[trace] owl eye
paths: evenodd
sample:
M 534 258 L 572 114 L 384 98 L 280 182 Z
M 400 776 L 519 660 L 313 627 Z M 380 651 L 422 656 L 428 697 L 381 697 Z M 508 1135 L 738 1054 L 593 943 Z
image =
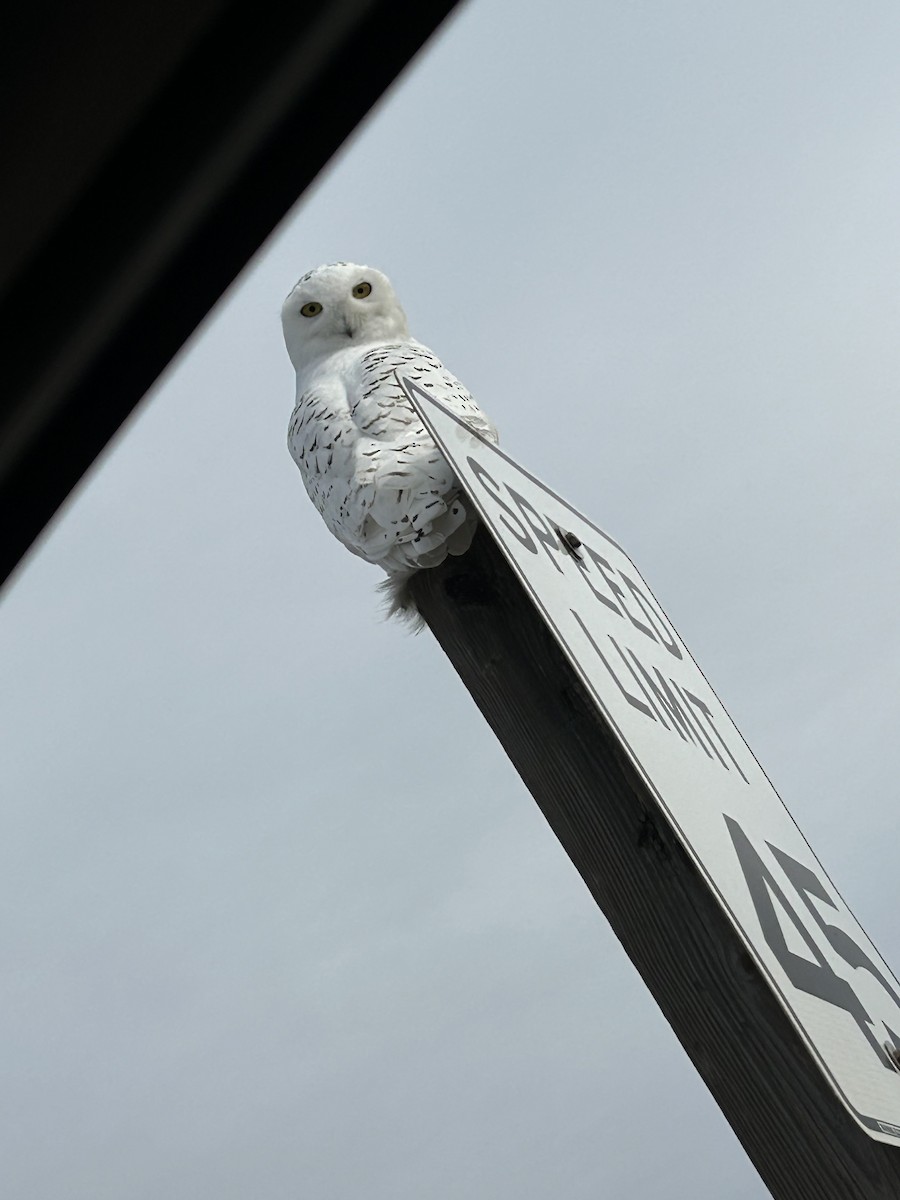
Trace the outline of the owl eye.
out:
M 301 315 L 308 318 L 315 317 L 323 311 L 323 306 L 321 303 L 314 301 L 310 301 L 303 305 L 300 310 Z
M 370 295 L 372 291 L 371 283 L 363 281 L 354 286 L 352 290 L 352 295 L 357 298 L 364 298 Z

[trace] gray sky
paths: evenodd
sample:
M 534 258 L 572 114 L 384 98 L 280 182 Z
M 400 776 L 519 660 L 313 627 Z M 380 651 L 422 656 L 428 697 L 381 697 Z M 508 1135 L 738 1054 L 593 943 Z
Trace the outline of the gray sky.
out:
M 417 334 L 443 358 L 500 426 L 504 448 L 617 538 L 635 559 L 862 924 L 895 970 L 900 962 L 896 871 L 900 637 L 898 625 L 900 213 L 900 10 L 890 2 L 532 4 L 473 0 L 420 57 L 233 288 L 80 489 L 5 594 L 0 625 L 5 794 L 0 831 L 3 1194 L 13 1200 L 217 1200 L 639 1197 L 670 1194 L 752 1200 L 766 1192 L 563 852 L 429 634 L 414 639 L 380 619 L 373 588 L 381 573 L 348 555 L 325 531 L 284 448 L 294 382 L 277 321 L 282 297 L 304 269 L 337 258 L 371 263 L 391 275 Z

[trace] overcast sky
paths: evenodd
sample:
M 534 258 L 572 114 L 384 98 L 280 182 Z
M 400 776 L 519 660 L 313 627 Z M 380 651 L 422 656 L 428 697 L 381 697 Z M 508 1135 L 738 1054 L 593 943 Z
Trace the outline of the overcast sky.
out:
M 5 800 L 0 817 L 2 1171 L 8 1200 L 297 1200 L 692 1196 L 698 1200 L 756 1200 L 767 1192 L 571 865 L 429 633 L 415 638 L 380 619 L 374 587 L 381 573 L 348 555 L 321 525 L 284 446 L 294 381 L 277 320 L 282 298 L 305 269 L 338 258 L 373 264 L 391 275 L 418 336 L 464 381 L 500 428 L 505 449 L 619 540 L 638 564 L 863 926 L 895 970 L 900 962 L 897 868 L 900 689 L 898 418 L 900 283 L 900 8 L 885 2 L 582 3 L 473 0 L 437 36 L 272 238 L 72 498 L 6 592 L 0 614 Z

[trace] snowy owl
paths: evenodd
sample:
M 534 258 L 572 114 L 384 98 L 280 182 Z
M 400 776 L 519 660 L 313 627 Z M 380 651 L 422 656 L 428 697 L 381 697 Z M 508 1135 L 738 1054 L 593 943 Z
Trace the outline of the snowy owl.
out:
M 441 563 L 448 554 L 463 554 L 469 547 L 478 521 L 469 501 L 460 491 L 458 482 L 398 384 L 395 372 L 416 383 L 483 437 L 496 444 L 499 434 L 466 390 L 429 349 L 411 337 L 404 312 L 387 277 L 375 268 L 347 263 L 325 264 L 302 276 L 286 298 L 281 313 L 286 346 L 296 372 L 296 400 L 288 431 L 288 446 L 309 495 L 331 532 L 353 553 L 384 568 L 389 577 L 384 586 L 393 612 L 411 608 L 406 585 L 414 571 Z

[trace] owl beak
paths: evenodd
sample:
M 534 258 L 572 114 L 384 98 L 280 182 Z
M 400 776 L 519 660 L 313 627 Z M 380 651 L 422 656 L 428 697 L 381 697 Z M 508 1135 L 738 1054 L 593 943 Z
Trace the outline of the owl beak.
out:
M 348 321 L 347 322 L 345 318 L 344 327 L 345 331 L 348 337 L 352 339 L 354 335 L 354 332 Z

